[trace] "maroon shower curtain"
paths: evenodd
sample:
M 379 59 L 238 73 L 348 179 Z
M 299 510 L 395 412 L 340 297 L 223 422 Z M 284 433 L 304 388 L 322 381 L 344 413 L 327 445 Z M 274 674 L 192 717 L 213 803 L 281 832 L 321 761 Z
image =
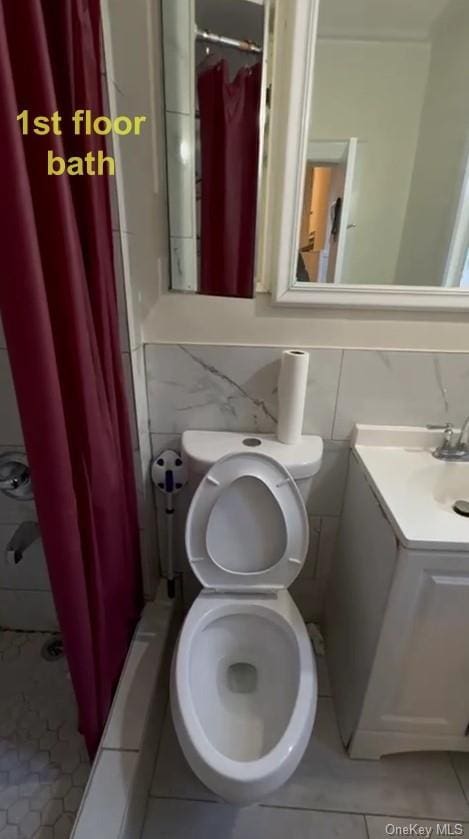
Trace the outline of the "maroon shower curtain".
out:
M 261 82 L 261 64 L 242 68 L 231 83 L 227 62 L 223 60 L 213 66 L 202 70 L 198 76 L 198 96 L 199 102 L 202 182 L 201 197 L 201 251 L 200 290 L 203 294 L 243 297 L 252 297 L 254 293 L 254 273 L 259 140 L 259 113 Z
M 96 115 L 102 113 L 100 66 L 99 0 L 2 0 L 0 7 L 0 147 L 1 151 L 0 230 L 1 264 L 0 305 L 35 492 L 37 508 L 54 597 L 79 708 L 80 726 L 92 755 L 97 746 L 141 604 L 141 584 L 135 492 L 128 421 L 119 348 L 108 187 L 105 176 L 47 176 L 47 149 L 62 157 L 104 150 L 103 137 L 74 135 L 70 129 L 73 110 L 90 107 Z M 22 136 L 15 116 L 26 108 L 32 116 L 61 113 L 63 136 Z

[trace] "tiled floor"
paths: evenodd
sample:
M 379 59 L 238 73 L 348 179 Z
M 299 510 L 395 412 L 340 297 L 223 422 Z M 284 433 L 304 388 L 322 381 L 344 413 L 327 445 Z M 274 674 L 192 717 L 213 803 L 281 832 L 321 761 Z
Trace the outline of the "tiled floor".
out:
M 437 824 L 460 822 L 464 824 L 464 834 L 469 837 L 469 754 L 450 756 L 444 753 L 419 753 L 389 756 L 377 761 L 352 761 L 345 754 L 338 732 L 323 659 L 320 663 L 320 696 L 314 733 L 301 764 L 288 783 L 260 805 L 240 809 L 219 803 L 191 772 L 178 745 L 168 712 L 154 775 L 142 839 L 241 839 L 353 839 L 383 839 L 390 835 L 414 835 L 401 830 L 415 824 L 433 831 L 425 834 L 429 836 L 446 835 L 437 831 Z
M 12 632 L 0 630 L 0 839 L 68 839 L 89 772 L 89 763 L 82 739 L 76 729 L 76 706 L 65 657 L 49 662 L 41 657 L 41 648 L 52 636 L 42 633 Z

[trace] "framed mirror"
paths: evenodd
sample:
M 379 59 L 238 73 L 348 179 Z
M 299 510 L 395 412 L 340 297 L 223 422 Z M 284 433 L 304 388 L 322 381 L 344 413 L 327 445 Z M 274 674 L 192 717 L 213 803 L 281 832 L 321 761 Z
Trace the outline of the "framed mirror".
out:
M 270 195 L 283 195 L 283 205 L 272 201 L 267 205 L 268 227 L 275 235 L 264 247 L 267 273 L 273 278 L 272 293 L 277 304 L 422 309 L 469 308 L 469 37 L 469 2 L 460 0 L 291 0 L 289 24 L 281 50 L 283 67 L 290 66 L 289 80 L 282 79 L 280 63 L 273 68 L 273 95 L 271 129 Z
M 162 16 L 170 249 L 172 290 L 230 297 L 252 297 L 255 292 L 260 219 L 268 70 L 269 40 L 274 5 L 272 0 L 162 0 Z

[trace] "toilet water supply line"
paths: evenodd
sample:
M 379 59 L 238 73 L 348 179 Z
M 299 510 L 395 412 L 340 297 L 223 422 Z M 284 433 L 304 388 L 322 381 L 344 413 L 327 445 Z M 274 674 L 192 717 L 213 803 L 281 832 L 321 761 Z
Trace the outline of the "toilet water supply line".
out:
M 183 488 L 187 482 L 185 469 L 180 453 L 172 450 L 166 450 L 153 459 L 151 470 L 152 480 L 158 493 L 164 498 L 167 542 L 166 547 L 166 568 L 167 590 L 169 598 L 174 598 L 175 594 L 174 541 L 174 521 L 175 511 L 174 498 Z

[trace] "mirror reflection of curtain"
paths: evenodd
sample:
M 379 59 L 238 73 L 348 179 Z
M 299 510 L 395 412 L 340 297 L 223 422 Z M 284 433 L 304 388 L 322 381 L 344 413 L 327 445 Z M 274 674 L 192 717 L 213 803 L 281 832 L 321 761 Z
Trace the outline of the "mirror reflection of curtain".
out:
M 212 295 L 243 297 L 252 297 L 254 293 L 254 274 L 259 134 L 259 112 L 261 85 L 261 63 L 241 68 L 233 81 L 229 81 L 229 70 L 226 60 L 221 60 L 213 66 L 201 69 L 198 76 L 202 181 L 201 198 L 201 242 L 200 293 Z

